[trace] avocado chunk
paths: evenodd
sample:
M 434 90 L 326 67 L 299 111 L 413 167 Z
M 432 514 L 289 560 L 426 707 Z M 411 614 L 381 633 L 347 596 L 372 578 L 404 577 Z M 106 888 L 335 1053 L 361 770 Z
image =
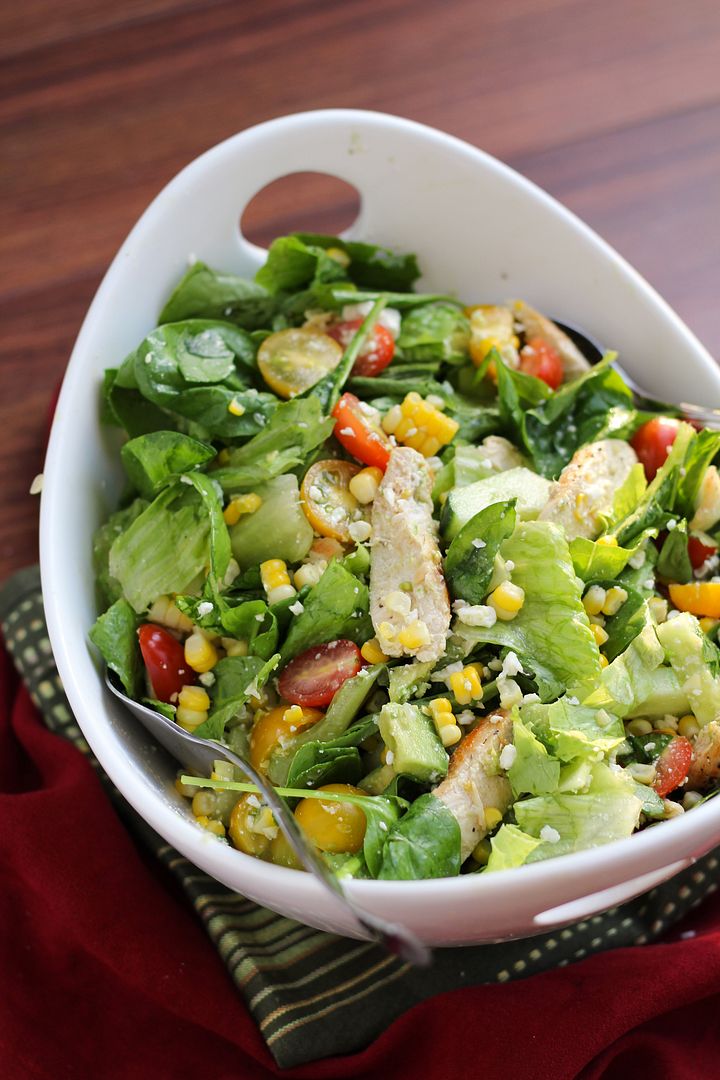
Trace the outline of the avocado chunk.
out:
M 313 539 L 313 531 L 301 507 L 297 478 L 289 472 L 257 487 L 256 491 L 262 500 L 261 506 L 254 513 L 243 515 L 229 531 L 233 555 L 243 570 L 271 558 L 279 558 L 289 562 L 299 561 L 307 554 Z
M 392 767 L 396 774 L 403 774 L 422 782 L 436 782 L 448 772 L 448 755 L 430 718 L 422 713 L 418 707 L 411 704 L 387 703 L 382 708 L 378 720 L 379 731 L 388 749 L 392 754 Z
M 551 484 L 547 479 L 523 467 L 517 467 L 460 488 L 454 488 L 448 495 L 441 517 L 441 529 L 445 540 L 452 540 L 469 520 L 486 507 L 498 502 L 516 498 L 516 511 L 519 520 L 532 520 L 537 518 L 548 500 Z

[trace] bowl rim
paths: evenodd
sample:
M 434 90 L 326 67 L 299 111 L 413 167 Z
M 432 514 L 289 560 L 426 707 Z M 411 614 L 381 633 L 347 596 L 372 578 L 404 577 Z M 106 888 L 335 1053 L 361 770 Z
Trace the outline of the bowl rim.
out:
M 212 854 L 213 873 L 220 881 L 223 860 L 239 860 L 249 879 L 258 876 L 281 887 L 291 881 L 297 902 L 306 905 L 323 887 L 309 875 L 264 862 L 221 843 L 201 830 L 189 817 L 174 810 L 152 791 L 145 777 L 121 757 L 108 760 L 106 738 L 101 726 L 83 713 L 83 685 L 75 671 L 72 655 L 78 643 L 68 637 L 51 583 L 59 567 L 53 541 L 53 524 L 61 509 L 61 484 L 51 482 L 62 468 L 62 432 L 72 420 L 71 408 L 86 367 L 85 343 L 100 317 L 106 295 L 113 289 L 115 272 L 137 235 L 166 212 L 167 197 L 180 190 L 210 163 L 234 152 L 236 147 L 259 131 L 281 135 L 290 126 L 319 120 L 382 124 L 394 129 L 413 130 L 471 156 L 543 205 L 591 241 L 678 328 L 693 353 L 694 363 L 711 371 L 720 388 L 720 372 L 707 351 L 672 308 L 626 260 L 581 219 L 530 180 L 490 154 L 457 137 L 412 120 L 379 111 L 352 109 L 317 109 L 283 115 L 245 129 L 214 145 L 187 164 L 162 188 L 135 223 L 108 268 L 85 315 L 66 370 L 54 418 L 45 461 L 46 486 L 41 502 L 40 545 L 43 591 L 49 633 L 62 681 L 84 736 L 112 780 L 135 809 L 165 839 L 192 860 L 193 853 Z M 720 800 L 711 799 L 688 815 L 664 822 L 620 840 L 513 869 L 512 878 L 504 871 L 408 881 L 350 880 L 343 882 L 350 895 L 360 901 L 397 897 L 411 889 L 413 895 L 429 900 L 441 897 L 505 893 L 510 881 L 517 880 L 519 887 L 573 877 L 591 869 L 599 879 L 605 871 L 622 866 L 628 872 L 612 881 L 627 881 L 650 869 L 672 864 L 680 856 L 670 853 L 664 863 L 658 856 L 668 846 L 694 859 L 720 841 Z M 589 895 L 585 887 L 579 895 Z

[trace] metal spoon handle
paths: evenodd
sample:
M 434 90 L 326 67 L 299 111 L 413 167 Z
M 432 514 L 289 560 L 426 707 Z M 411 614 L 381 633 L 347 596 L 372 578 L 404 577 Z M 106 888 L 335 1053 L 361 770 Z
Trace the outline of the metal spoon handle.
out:
M 390 922 L 359 908 L 348 897 L 341 882 L 315 850 L 306 840 L 286 803 L 253 767 L 229 749 L 216 741 L 208 740 L 209 745 L 213 746 L 219 754 L 238 768 L 257 786 L 265 801 L 272 811 L 276 821 L 297 856 L 307 871 L 313 874 L 349 910 L 360 927 L 393 954 L 415 966 L 428 966 L 431 958 L 430 950 L 406 928 Z

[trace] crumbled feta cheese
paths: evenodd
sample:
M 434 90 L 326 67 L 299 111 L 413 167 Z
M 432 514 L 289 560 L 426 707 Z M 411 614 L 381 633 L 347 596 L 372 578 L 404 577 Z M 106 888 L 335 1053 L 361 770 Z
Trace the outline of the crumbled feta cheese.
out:
M 640 569 L 646 561 L 646 553 L 643 547 L 641 548 L 628 559 L 628 565 L 635 569 Z
M 507 770 L 511 768 L 515 761 L 517 756 L 517 748 L 512 744 L 510 743 L 504 746 L 499 758 L 499 764 L 502 769 Z
M 457 611 L 458 618 L 464 625 L 473 626 L 492 627 L 497 622 L 497 611 L 488 605 L 466 605 Z
M 431 677 L 431 681 L 449 682 L 448 681 L 451 675 L 463 671 L 464 665 L 462 661 L 457 661 L 446 666 L 445 668 L 439 669 L 432 673 Z
M 343 428 L 339 430 L 339 434 L 345 436 L 349 436 L 351 437 L 355 435 L 354 429 L 348 426 Z
M 212 671 L 208 671 L 199 675 L 198 680 L 204 687 L 210 687 L 214 685 L 216 678 Z
M 475 721 L 475 714 L 470 710 L 466 709 L 456 715 L 456 723 L 462 726 L 467 726 Z
M 565 700 L 567 704 L 575 706 L 580 704 L 579 699 L 574 696 L 567 696 Z
M 385 760 L 387 765 L 392 765 L 394 761 L 394 754 L 392 750 L 387 750 L 385 756 Z
M 496 672 L 502 671 L 503 665 L 502 661 L 496 658 L 494 658 L 488 662 L 488 667 L 491 671 Z
M 546 824 L 542 828 L 540 832 L 540 839 L 546 842 L 553 844 L 557 843 L 560 839 L 560 835 L 558 831 L 551 826 Z
M 502 664 L 501 671 L 504 676 L 508 677 L 512 677 L 523 672 L 523 667 L 515 652 L 509 651 Z
M 298 615 L 302 614 L 304 610 L 304 606 L 301 601 L 297 600 L 291 605 L 289 605 L 288 610 L 294 615 Z
M 502 709 L 510 709 L 522 702 L 523 694 L 522 690 L 516 681 L 508 678 L 501 674 L 497 680 L 497 685 L 500 697 L 500 701 Z
M 202 601 L 198 606 L 197 611 L 198 615 L 202 618 L 210 614 L 214 610 L 214 606 L 212 602 L 206 601 Z
M 261 803 L 256 794 L 251 794 L 247 800 L 247 805 L 251 806 L 254 808 L 260 809 Z
M 506 560 L 505 564 L 505 568 L 509 574 L 515 569 L 515 563 L 511 560 Z
M 523 700 L 523 705 L 528 704 L 540 703 L 540 696 L 536 693 L 529 693 L 524 695 Z
M 485 541 L 479 538 L 474 538 L 471 542 L 472 546 L 477 549 L 481 549 L 487 546 Z
M 668 531 L 672 531 L 677 528 L 677 521 L 674 519 L 670 519 L 667 523 L 666 527 Z

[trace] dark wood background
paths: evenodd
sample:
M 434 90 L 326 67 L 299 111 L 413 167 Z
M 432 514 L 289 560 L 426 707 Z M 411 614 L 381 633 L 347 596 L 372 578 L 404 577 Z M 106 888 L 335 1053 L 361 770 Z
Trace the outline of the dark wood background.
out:
M 313 0 L 122 0 L 4 0 L 0 7 L 0 485 L 0 578 L 36 558 L 37 503 L 26 492 L 42 464 L 47 412 L 89 302 L 113 253 L 146 204 L 183 164 L 219 140 L 253 123 L 288 112 L 328 106 L 364 107 L 397 113 L 440 127 L 497 155 L 536 181 L 589 221 L 661 291 L 715 355 L 720 355 L 720 7 L 718 0 L 417 0 Z M 339 225 L 349 210 L 342 191 L 303 189 L 305 216 L 297 219 L 295 200 L 283 189 L 258 202 L 251 225 L 257 237 L 300 224 Z

